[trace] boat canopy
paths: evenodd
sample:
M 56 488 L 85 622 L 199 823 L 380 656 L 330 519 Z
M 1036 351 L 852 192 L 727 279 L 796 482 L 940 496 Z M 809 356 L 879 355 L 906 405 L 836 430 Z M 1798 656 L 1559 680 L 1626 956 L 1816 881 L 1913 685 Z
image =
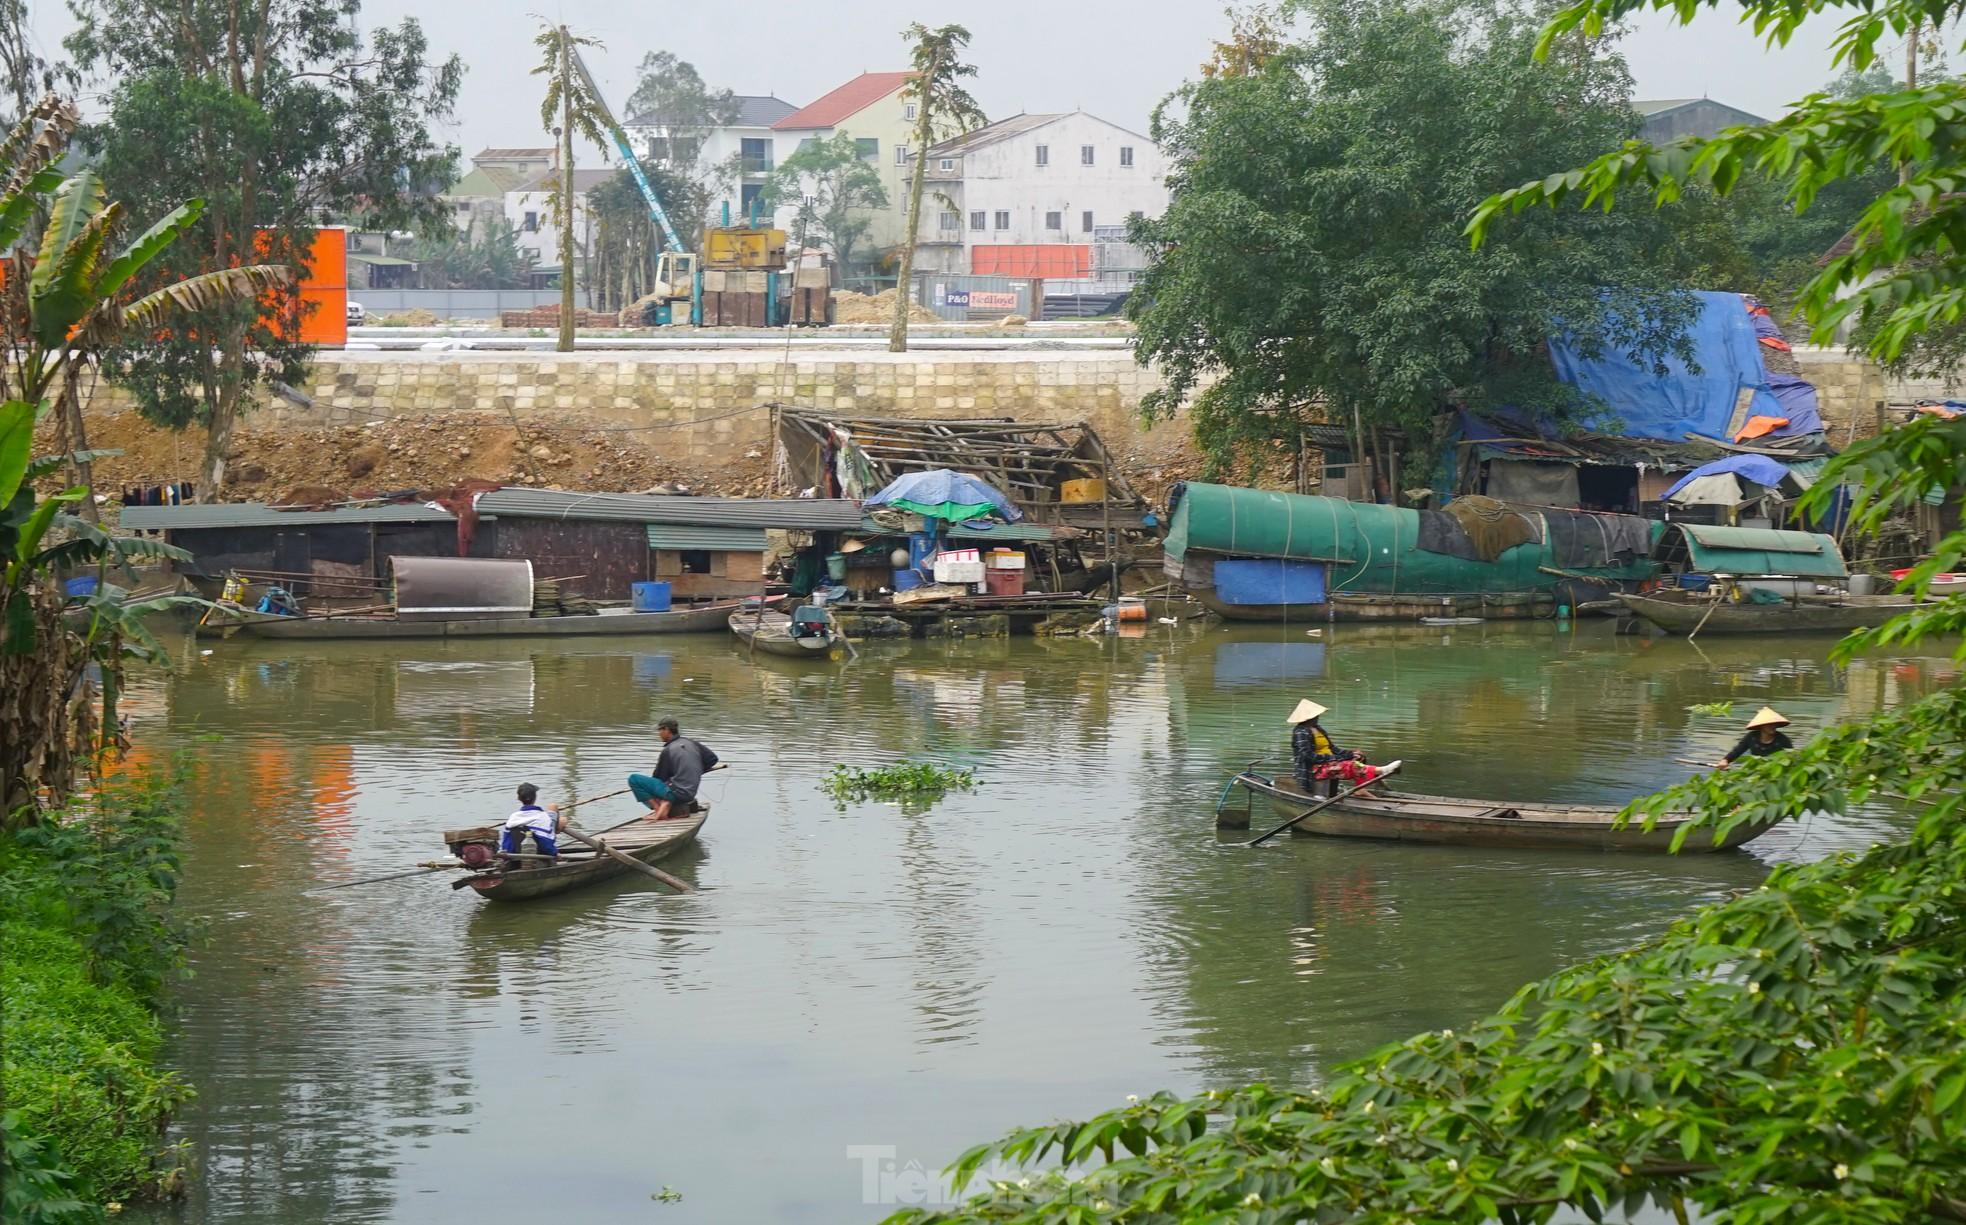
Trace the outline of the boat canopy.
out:
M 1654 558 L 1665 568 L 1743 577 L 1843 578 L 1848 569 L 1833 537 L 1821 533 L 1670 522 L 1654 549 Z
M 1212 558 L 1265 558 L 1328 563 L 1328 590 L 1374 594 L 1498 594 L 1550 590 L 1567 574 L 1612 579 L 1649 579 L 1655 570 L 1649 555 L 1657 525 L 1633 517 L 1524 509 L 1519 512 L 1533 524 L 1531 539 L 1503 550 L 1490 561 L 1424 547 L 1461 530 L 1436 511 L 1431 527 L 1413 509 L 1188 481 L 1177 496 L 1164 545 L 1171 574 L 1189 569 L 1190 553 Z
M 462 619 L 530 616 L 533 605 L 533 568 L 529 560 L 396 556 L 389 558 L 394 576 L 394 590 L 397 615 L 400 620 Z

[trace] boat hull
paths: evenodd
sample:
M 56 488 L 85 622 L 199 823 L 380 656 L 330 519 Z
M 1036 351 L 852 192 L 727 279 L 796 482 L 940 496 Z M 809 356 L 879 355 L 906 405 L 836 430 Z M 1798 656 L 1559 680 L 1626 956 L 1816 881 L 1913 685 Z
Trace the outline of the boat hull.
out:
M 608 855 L 596 853 L 578 861 L 500 873 L 485 873 L 467 878 L 463 883 L 489 901 L 504 903 L 521 902 L 565 892 L 605 881 L 633 871 Z M 606 835 L 602 840 L 648 865 L 662 861 L 694 843 L 709 814 L 707 806 L 690 818 L 673 821 L 647 822 Z M 573 847 L 582 850 L 581 844 L 568 840 Z
M 1838 603 L 1786 602 L 1769 606 L 1721 601 L 1684 602 L 1652 596 L 1622 594 L 1617 597 L 1626 609 L 1671 634 L 1751 633 L 1839 632 L 1877 626 L 1917 606 L 1913 601 L 1897 597 L 1847 597 Z
M 1226 620 L 1256 622 L 1365 621 L 1393 621 L 1418 622 L 1421 618 L 1470 617 L 1485 619 L 1517 619 L 1554 617 L 1557 601 L 1549 592 L 1501 596 L 1393 596 L 1335 593 L 1327 603 L 1260 605 L 1234 604 L 1220 600 L 1212 590 L 1199 590 L 1193 594 L 1208 609 Z
M 604 636 L 697 632 L 716 632 L 739 605 L 738 601 L 663 612 L 631 612 L 576 616 L 405 621 L 386 619 L 276 617 L 255 613 L 236 623 L 208 623 L 200 629 L 201 636 L 236 636 L 275 639 L 405 639 Z
M 1662 817 L 1650 831 L 1635 825 L 1615 827 L 1616 808 L 1540 803 L 1505 803 L 1376 790 L 1354 795 L 1304 820 L 1291 829 L 1294 835 L 1495 847 L 1507 849 L 1667 852 L 1677 829 L 1689 819 L 1683 815 Z M 1253 794 L 1266 798 L 1282 822 L 1319 802 L 1288 780 L 1245 772 L 1237 780 Z M 1767 831 L 1769 824 L 1736 827 L 1718 844 L 1708 834 L 1690 833 L 1679 853 L 1711 852 L 1736 848 Z

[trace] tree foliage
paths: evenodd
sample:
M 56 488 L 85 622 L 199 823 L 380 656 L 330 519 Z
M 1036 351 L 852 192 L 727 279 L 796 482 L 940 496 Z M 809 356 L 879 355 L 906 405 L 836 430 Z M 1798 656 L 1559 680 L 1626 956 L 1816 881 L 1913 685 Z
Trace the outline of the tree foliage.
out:
M 575 64 L 581 47 L 600 47 L 598 39 L 574 34 L 566 26 L 543 23 L 534 40 L 542 58 L 531 74 L 545 78 L 547 88 L 540 109 L 542 125 L 555 133 L 560 147 L 560 171 L 547 198 L 548 209 L 555 215 L 559 241 L 561 304 L 557 350 L 565 353 L 575 349 L 575 203 L 572 197 L 575 137 L 579 136 L 606 150 L 607 105 L 591 90 L 588 75 Z
M 910 286 L 925 180 L 922 172 L 929 149 L 939 141 L 965 132 L 988 122 L 981 107 L 968 92 L 965 82 L 976 74 L 976 68 L 960 59 L 971 38 L 965 27 L 951 23 L 932 30 L 916 22 L 903 33 L 911 50 L 911 77 L 902 90 L 902 98 L 916 106 L 909 195 L 900 253 L 894 314 L 889 336 L 889 351 L 906 352 L 910 299 Z
M 433 238 L 420 236 L 413 251 L 424 289 L 512 289 L 528 287 L 535 259 L 531 251 L 521 247 L 510 219 L 500 215 L 488 219 L 489 224 L 480 230 L 452 233 Z
M 854 264 L 873 221 L 872 212 L 888 207 L 888 196 L 877 169 L 862 157 L 853 135 L 842 130 L 827 138 L 811 141 L 780 162 L 765 185 L 765 198 L 771 206 L 796 201 L 790 238 L 794 246 L 822 246 L 831 252 L 834 264 L 845 274 Z
M 1196 435 L 1219 465 L 1250 440 L 1291 439 L 1303 420 L 1329 420 L 1352 429 L 1361 448 L 1373 430 L 1401 430 L 1427 440 L 1443 406 L 1511 404 L 1563 419 L 1589 408 L 1553 379 L 1543 345 L 1562 330 L 1588 351 L 1614 349 L 1652 360 L 1679 350 L 1693 302 L 1676 291 L 1680 259 L 1670 229 L 1643 209 L 1537 218 L 1538 224 L 1497 238 L 1506 245 L 1472 252 L 1460 234 L 1468 212 L 1493 191 L 1547 165 L 1586 157 L 1637 132 L 1625 63 L 1603 45 L 1572 46 L 1542 65 L 1530 62 L 1537 26 L 1507 0 L 1307 0 L 1291 7 L 1295 40 L 1262 34 L 1259 54 L 1233 54 L 1228 69 L 1182 88 L 1155 113 L 1152 132 L 1173 163 L 1166 215 L 1136 222 L 1133 235 L 1153 256 L 1133 300 L 1140 358 L 1164 372 L 1164 386 L 1145 403 L 1150 416 L 1169 416 L 1192 400 Z
M 662 167 L 692 178 L 699 174 L 702 143 L 712 129 L 733 125 L 739 114 L 739 102 L 731 89 L 710 89 L 694 65 L 664 50 L 645 54 L 638 67 L 638 83 L 627 102 L 628 123 L 656 130 L 647 146 L 648 166 Z M 687 235 L 694 230 L 680 226 L 679 230 Z
M 617 311 L 653 290 L 658 256 L 666 243 L 632 174 L 625 169 L 588 193 L 589 209 L 595 225 L 588 280 L 597 306 Z M 708 190 L 699 178 L 663 165 L 646 165 L 644 172 L 679 234 L 700 233 L 709 204 Z
M 462 75 L 461 60 L 431 62 L 426 38 L 415 19 L 358 34 L 359 0 L 189 0 L 164 7 L 145 0 L 75 0 L 76 29 L 65 43 L 80 69 L 102 89 L 103 121 L 87 134 L 111 194 L 139 213 L 159 215 L 185 198 L 206 201 L 196 225 L 145 275 L 156 285 L 244 264 L 267 263 L 307 269 L 311 226 L 326 216 L 379 228 L 439 232 L 450 224 L 440 194 L 455 178 L 457 151 L 434 140 L 429 125 L 449 118 Z M 144 415 L 171 428 L 202 425 L 207 433 L 199 493 L 207 499 L 219 495 L 234 426 L 259 385 L 300 382 L 309 349 L 296 339 L 302 306 L 296 287 L 286 287 L 255 301 L 213 303 L 186 314 L 165 332 L 132 334 L 106 358 L 106 373 L 134 392 Z
M 1966 352 L 1960 333 L 1966 302 L 1966 197 L 1960 190 L 1966 155 L 1966 82 L 1942 79 L 1910 88 L 1879 89 L 1884 80 L 1872 75 L 1848 81 L 1860 93 L 1812 93 L 1775 123 L 1732 128 L 1711 139 L 1686 138 L 1656 149 L 1634 140 L 1572 169 L 1546 172 L 1572 159 L 1545 158 L 1545 176 L 1494 195 L 1478 208 L 1467 229 L 1477 243 L 1492 241 L 1516 228 L 1496 223 L 1540 204 L 1614 208 L 1623 196 L 1649 197 L 1656 204 L 1674 203 L 1701 189 L 1729 197 L 1758 174 L 1780 184 L 1790 207 L 1799 215 L 1875 181 L 1880 164 L 1901 169 L 1903 176 L 1864 205 L 1851 232 L 1854 242 L 1821 265 L 1797 293 L 1797 308 L 1810 320 L 1817 343 L 1832 343 L 1841 327 L 1851 324 L 1870 354 L 1887 363 L 1915 370 L 1945 369 Z M 1879 39 L 1909 37 L 1922 28 L 1944 28 L 1966 12 L 1958 0 L 1893 0 L 1872 4 L 1748 0 L 1742 14 L 1773 44 L 1785 44 L 1804 20 L 1822 9 L 1851 11 L 1831 41 L 1836 62 L 1861 75 L 1876 68 Z M 1689 16 L 1700 6 L 1667 0 L 1582 0 L 1556 11 L 1538 44 L 1539 54 L 1553 56 L 1561 38 L 1591 37 L 1631 13 L 1653 6 Z

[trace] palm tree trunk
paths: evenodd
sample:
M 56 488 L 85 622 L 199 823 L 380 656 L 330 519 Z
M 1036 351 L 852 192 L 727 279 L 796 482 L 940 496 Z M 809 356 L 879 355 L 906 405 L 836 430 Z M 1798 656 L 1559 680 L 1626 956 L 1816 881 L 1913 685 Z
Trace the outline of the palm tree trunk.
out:
M 889 351 L 899 353 L 907 351 L 912 272 L 924 188 L 927 145 L 933 130 L 931 112 L 931 92 L 924 88 L 919 99 L 914 155 L 914 170 L 909 189 L 909 203 L 899 265 L 894 317 L 889 338 Z
M 561 41 L 561 67 L 566 87 L 562 92 L 561 152 L 562 166 L 559 217 L 559 250 L 561 269 L 561 306 L 558 351 L 571 353 L 575 348 L 573 259 L 574 241 L 573 117 L 572 112 L 574 74 L 570 37 L 563 25 L 559 30 Z

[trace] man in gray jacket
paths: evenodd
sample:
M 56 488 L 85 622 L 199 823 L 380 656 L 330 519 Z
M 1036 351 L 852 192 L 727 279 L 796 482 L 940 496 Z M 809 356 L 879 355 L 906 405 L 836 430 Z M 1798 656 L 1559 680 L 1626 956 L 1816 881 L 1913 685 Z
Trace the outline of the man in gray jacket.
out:
M 656 821 L 687 816 L 692 810 L 703 773 L 716 765 L 718 760 L 715 754 L 695 740 L 681 736 L 677 719 L 665 717 L 658 722 L 657 729 L 662 748 L 652 775 L 630 774 L 628 784 L 636 798 L 651 810 L 650 820 Z

